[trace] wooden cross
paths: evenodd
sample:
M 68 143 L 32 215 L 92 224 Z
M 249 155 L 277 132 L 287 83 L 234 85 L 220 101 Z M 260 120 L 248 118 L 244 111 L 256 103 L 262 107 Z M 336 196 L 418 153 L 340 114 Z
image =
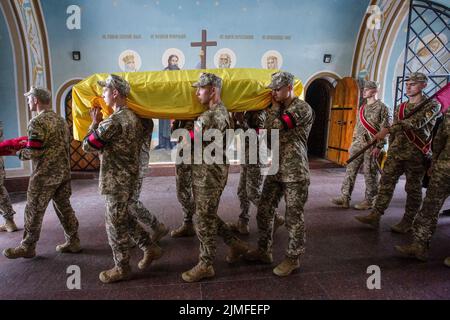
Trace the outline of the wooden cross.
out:
M 202 52 L 203 50 L 203 54 L 201 57 L 201 67 L 202 69 L 206 69 L 206 55 L 207 47 L 210 46 L 217 46 L 217 42 L 215 41 L 207 41 L 207 30 L 202 30 L 202 41 L 200 42 L 191 42 L 191 47 L 201 47 Z

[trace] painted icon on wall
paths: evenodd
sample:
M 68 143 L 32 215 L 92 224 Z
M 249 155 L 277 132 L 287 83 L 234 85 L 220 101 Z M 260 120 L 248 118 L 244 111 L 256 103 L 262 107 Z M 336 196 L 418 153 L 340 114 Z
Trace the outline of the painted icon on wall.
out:
M 162 60 L 161 61 L 164 68 L 164 70 L 179 70 L 183 68 L 185 63 L 185 57 L 184 53 L 180 50 L 176 48 L 170 48 L 166 50 L 162 56 Z
M 135 72 L 140 70 L 142 63 L 142 61 L 140 55 L 135 51 L 129 49 L 124 51 L 119 55 L 118 63 L 120 68 L 123 72 Z
M 272 69 L 276 70 L 281 69 L 281 68 L 283 64 L 283 58 L 280 52 L 279 52 L 275 50 L 270 50 L 266 52 L 265 52 L 263 56 L 262 55 L 261 64 L 262 68 L 267 69 Z
M 236 55 L 231 49 L 227 48 L 223 48 L 219 50 L 215 53 L 214 60 L 214 65 L 218 68 L 234 68 L 236 64 L 237 60 Z

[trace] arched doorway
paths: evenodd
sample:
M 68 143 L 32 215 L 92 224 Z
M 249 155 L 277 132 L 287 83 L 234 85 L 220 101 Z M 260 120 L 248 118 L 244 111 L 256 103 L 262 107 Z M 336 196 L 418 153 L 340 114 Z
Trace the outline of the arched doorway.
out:
M 308 154 L 322 158 L 326 157 L 328 130 L 328 126 L 333 88 L 332 84 L 328 81 L 324 79 L 315 79 L 309 86 L 306 92 L 305 99 L 307 103 L 311 106 L 315 113 L 315 120 L 311 129 L 308 142 Z

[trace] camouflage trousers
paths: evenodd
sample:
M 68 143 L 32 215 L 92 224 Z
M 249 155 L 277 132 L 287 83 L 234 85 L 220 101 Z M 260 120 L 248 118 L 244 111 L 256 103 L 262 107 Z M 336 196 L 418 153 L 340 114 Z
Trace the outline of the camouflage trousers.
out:
M 27 193 L 27 203 L 25 209 L 25 219 L 23 239 L 21 244 L 26 247 L 34 248 L 39 239 L 44 215 L 50 201 L 52 200 L 54 209 L 58 218 L 63 228 L 66 241 L 78 240 L 78 228 L 79 224 L 70 202 L 71 190 L 71 184 L 70 180 L 68 180 L 59 185 L 41 187 L 37 187 L 30 183 Z
M 438 222 L 439 212 L 443 205 L 446 199 L 450 194 L 450 170 L 449 163 L 442 162 L 441 164 L 439 161 L 435 163 L 426 194 L 422 207 L 417 216 L 414 222 L 413 233 L 416 241 L 428 246 L 435 231 Z
M 374 205 L 373 211 L 382 215 L 388 207 L 393 195 L 397 183 L 401 175 L 405 173 L 406 179 L 405 190 L 407 194 L 406 201 L 404 219 L 411 222 L 413 221 L 415 216 L 419 210 L 422 203 L 422 182 L 426 169 L 424 156 L 420 154 L 418 155 L 412 155 L 410 159 L 406 160 L 400 160 L 395 158 L 391 155 L 389 155 L 384 166 L 379 185 L 378 193 Z
M 282 182 L 275 176 L 267 176 L 264 182 L 261 199 L 257 211 L 257 223 L 259 236 L 258 247 L 263 250 L 268 252 L 272 252 L 273 237 L 273 227 L 275 210 L 278 206 L 281 196 L 284 195 L 286 204 L 285 221 L 289 236 L 288 247 L 286 251 L 286 256 L 294 259 L 300 257 L 305 251 L 305 243 L 306 239 L 305 234 L 304 211 L 304 206 L 307 200 L 308 196 L 309 179 L 297 182 Z
M 359 157 L 349 164 L 347 165 L 344 180 L 342 184 L 341 191 L 342 195 L 350 199 L 353 191 L 357 175 L 362 165 L 363 167 L 366 189 L 365 192 L 365 199 L 371 204 L 377 194 L 378 182 L 378 170 L 377 165 L 375 159 L 371 155 L 372 149 L 368 149 L 363 155 Z M 350 149 L 350 157 L 365 146 L 360 143 L 353 143 Z
M 223 238 L 224 242 L 229 246 L 236 239 L 232 232 L 221 218 L 217 215 L 220 199 L 223 189 L 224 188 L 207 188 L 193 186 L 193 192 L 195 201 L 196 223 L 196 230 L 197 236 L 200 242 L 200 252 L 199 257 L 202 262 L 211 265 L 215 259 L 216 251 L 216 234 Z
M 141 249 L 145 249 L 151 243 L 150 236 L 139 224 L 134 216 L 128 213 L 128 204 L 130 200 L 130 195 L 126 193 L 121 194 L 109 195 L 105 195 L 106 213 L 105 222 L 108 241 L 113 253 L 113 258 L 116 266 L 120 268 L 126 267 L 129 265 L 130 257 L 129 237 L 131 236 Z
M 183 221 L 186 223 L 192 223 L 193 217 L 195 210 L 195 204 L 193 195 L 192 190 L 192 165 L 183 163 L 176 165 L 176 188 L 177 198 L 182 207 L 183 213 Z
M 135 187 L 130 197 L 128 204 L 128 209 L 132 219 L 136 219 L 146 227 L 154 229 L 159 223 L 158 219 L 145 207 L 143 203 L 139 200 L 142 188 L 143 182 L 143 177 L 139 178 Z
M 241 213 L 239 217 L 240 219 L 248 222 L 250 217 L 249 218 L 249 214 L 250 202 L 257 207 L 260 199 L 261 193 L 261 188 L 263 180 L 263 176 L 261 174 L 261 169 L 260 165 L 241 165 L 240 176 L 239 184 L 237 193 L 239 198 L 240 202 Z
M 9 195 L 5 187 L 4 188 L 4 183 L 5 175 L 3 169 L 0 168 L 0 215 L 2 215 L 4 219 L 11 219 L 15 213 L 14 209 L 13 209 Z

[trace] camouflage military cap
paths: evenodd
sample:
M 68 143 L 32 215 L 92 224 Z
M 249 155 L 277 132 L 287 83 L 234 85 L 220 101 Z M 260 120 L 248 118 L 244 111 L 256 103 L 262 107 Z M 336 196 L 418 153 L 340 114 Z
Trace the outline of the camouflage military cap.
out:
M 422 82 L 428 83 L 428 77 L 424 74 L 420 72 L 414 72 L 405 77 L 407 78 L 405 80 L 405 81 Z
M 202 73 L 199 78 L 200 79 L 191 86 L 196 87 L 201 87 L 209 85 L 219 88 L 223 87 L 222 86 L 222 79 L 214 74 L 210 73 Z
M 272 73 L 272 78 L 271 82 L 267 88 L 274 89 L 278 89 L 284 86 L 289 85 L 293 85 L 294 83 L 294 75 L 288 72 L 277 72 L 273 74 Z
M 30 90 L 23 95 L 27 97 L 29 96 L 33 96 L 36 97 L 39 101 L 44 102 L 49 102 L 51 99 L 51 92 L 48 90 L 44 88 L 40 87 L 36 87 L 32 86 Z
M 125 97 L 129 94 L 130 90 L 130 86 L 128 82 L 126 80 L 119 76 L 112 74 L 108 76 L 108 78 L 104 81 L 98 81 L 97 83 L 102 87 L 106 87 L 116 89 L 121 95 Z
M 369 89 L 378 89 L 380 86 L 379 82 L 373 81 L 365 81 L 364 86 L 364 88 Z

